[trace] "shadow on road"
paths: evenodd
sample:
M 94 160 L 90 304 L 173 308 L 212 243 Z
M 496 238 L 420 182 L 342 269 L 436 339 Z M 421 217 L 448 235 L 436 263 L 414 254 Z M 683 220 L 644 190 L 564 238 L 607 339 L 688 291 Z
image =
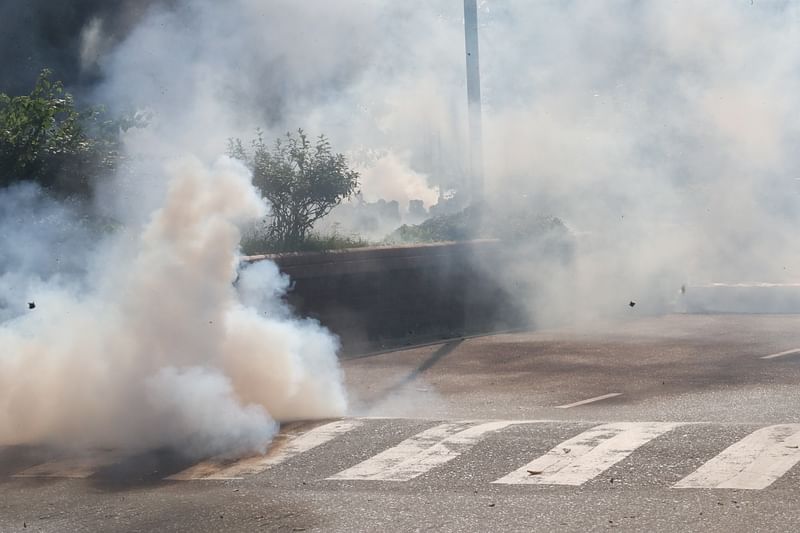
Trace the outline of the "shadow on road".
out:
M 424 361 L 416 368 L 396 383 L 376 395 L 367 402 L 374 404 L 392 396 L 402 390 L 403 388 L 412 383 L 422 374 L 434 366 L 443 358 L 454 351 L 463 343 L 464 339 L 460 339 L 444 344 L 435 351 Z

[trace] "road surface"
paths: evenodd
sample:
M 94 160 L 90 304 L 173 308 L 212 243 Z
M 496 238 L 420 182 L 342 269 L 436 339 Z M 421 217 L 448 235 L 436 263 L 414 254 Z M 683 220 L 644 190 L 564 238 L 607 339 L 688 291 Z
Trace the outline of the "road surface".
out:
M 800 526 L 800 315 L 671 315 L 596 326 L 484 337 L 343 361 L 353 411 L 344 419 L 286 424 L 266 455 L 232 460 L 213 458 L 193 462 L 165 449 L 125 458 L 109 450 L 96 450 L 81 456 L 30 446 L 0 449 L 0 532 L 11 531 L 681 531 L 796 531 Z

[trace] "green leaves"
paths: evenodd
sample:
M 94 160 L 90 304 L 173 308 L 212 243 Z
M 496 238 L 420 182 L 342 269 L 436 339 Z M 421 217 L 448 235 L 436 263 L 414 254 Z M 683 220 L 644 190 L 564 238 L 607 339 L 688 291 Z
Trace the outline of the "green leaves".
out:
M 106 118 L 105 110 L 99 107 L 77 110 L 72 95 L 65 91 L 61 82 L 50 80 L 50 70 L 43 70 L 30 94 L 13 97 L 0 93 L 0 187 L 19 181 L 32 180 L 59 196 L 89 196 L 91 181 L 107 174 L 118 164 L 120 157 L 120 131 L 141 124 L 141 117 L 135 116 L 117 121 Z
M 252 154 L 245 150 L 240 140 L 229 140 L 228 155 L 247 161 L 253 170 L 254 182 L 271 205 L 272 213 L 267 230 L 271 236 L 283 249 L 293 249 L 306 240 L 315 222 L 329 213 L 333 208 L 358 191 L 359 174 L 348 167 L 345 157 L 334 152 L 328 139 L 321 135 L 313 143 L 303 130 L 299 129 L 295 134 L 287 133 L 285 137 L 276 140 L 272 147 L 268 147 L 263 139 L 263 133 L 259 130 L 256 138 L 252 143 Z

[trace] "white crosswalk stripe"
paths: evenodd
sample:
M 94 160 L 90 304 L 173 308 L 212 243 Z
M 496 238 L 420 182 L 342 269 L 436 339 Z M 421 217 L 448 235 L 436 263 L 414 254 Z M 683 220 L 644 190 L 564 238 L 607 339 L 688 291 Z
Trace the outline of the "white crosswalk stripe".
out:
M 800 353 L 800 349 L 792 349 L 760 357 L 762 359 L 772 359 Z
M 622 393 L 611 393 L 599 396 L 598 396 L 575 402 L 563 405 L 556 406 L 555 408 L 560 409 L 567 409 L 571 408 L 585 405 L 612 398 L 617 397 L 622 395 Z
M 354 419 L 349 419 L 332 422 L 312 429 L 300 434 L 281 434 L 273 441 L 267 454 L 232 461 L 221 458 L 208 460 L 197 464 L 181 472 L 168 477 L 167 479 L 183 481 L 194 480 L 215 480 L 240 479 L 244 476 L 260 473 L 293 457 L 324 444 L 345 433 L 360 426 L 362 421 Z
M 715 488 L 738 489 L 765 489 L 800 461 L 800 424 L 787 424 L 767 427 L 756 431 L 726 449 L 697 470 L 674 485 L 675 488 Z
M 680 425 L 673 423 L 613 423 L 597 426 L 563 442 L 540 457 L 523 467 L 495 481 L 499 484 L 535 484 L 580 485 L 594 478 L 629 455 L 640 446 Z
M 369 480 L 392 481 L 408 481 L 452 460 L 468 450 L 487 434 L 521 422 L 505 421 L 498 421 L 474 425 L 474 422 L 461 422 L 441 424 L 412 437 L 389 449 L 367 460 L 328 478 L 332 480 Z
M 684 461 L 675 466 L 674 445 L 685 446 L 687 436 L 709 460 L 692 472 L 685 470 L 676 471 L 671 489 L 766 489 L 800 463 L 800 424 L 784 424 L 758 428 L 730 446 L 729 431 L 720 425 L 659 422 L 620 422 L 600 424 L 588 429 L 586 422 L 562 422 L 539 420 L 460 421 L 428 422 L 425 429 L 399 442 L 390 440 L 395 431 L 419 426 L 420 420 L 399 419 L 352 418 L 328 422 L 306 422 L 286 425 L 271 444 L 266 454 L 235 459 L 219 457 L 205 460 L 164 479 L 175 480 L 233 480 L 264 472 L 271 468 L 291 461 L 286 470 L 275 471 L 273 480 L 279 483 L 298 467 L 303 473 L 318 472 L 317 480 L 408 482 L 434 471 L 448 473 L 446 466 L 455 471 L 466 467 L 476 479 L 503 485 L 527 485 L 580 486 L 594 479 L 628 457 L 632 471 L 643 470 L 643 475 L 627 477 L 648 483 L 647 469 L 668 464 L 683 469 Z M 62 456 L 31 466 L 36 457 L 42 457 L 46 450 L 16 446 L 9 448 L 0 447 L 0 465 L 5 475 L 21 478 L 99 478 L 127 473 L 136 476 L 138 456 L 130 457 L 111 450 L 98 450 L 70 458 Z M 542 451 L 526 455 L 497 472 L 498 459 L 509 455 L 519 458 L 519 446 Z M 554 423 L 559 425 L 558 433 L 564 432 L 564 423 L 575 428 L 573 435 L 537 457 L 554 444 Z M 186 466 L 180 458 L 168 459 L 158 467 L 164 476 Z M 370 455 L 361 453 L 365 438 L 378 438 L 385 444 Z M 474 449 L 480 443 L 497 451 L 492 461 Z M 647 451 L 637 451 L 655 438 L 663 440 L 662 444 Z M 141 461 L 142 469 L 152 469 L 151 459 Z M 326 444 L 320 453 L 298 457 Z M 331 454 L 341 457 L 346 463 L 330 461 Z M 509 471 L 525 461 L 531 461 L 523 467 Z M 685 431 L 669 433 L 674 429 L 683 426 Z M 363 427 L 370 431 L 349 433 Z M 463 458 L 455 464 L 449 464 L 458 457 Z

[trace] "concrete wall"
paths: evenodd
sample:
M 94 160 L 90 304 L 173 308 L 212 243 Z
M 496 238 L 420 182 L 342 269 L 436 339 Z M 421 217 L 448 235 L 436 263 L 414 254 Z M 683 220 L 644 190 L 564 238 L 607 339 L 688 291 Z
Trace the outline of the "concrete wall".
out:
M 293 285 L 286 298 L 300 316 L 314 317 L 341 337 L 345 355 L 400 346 L 407 344 L 522 327 L 525 323 L 525 314 L 511 303 L 513 299 L 497 284 L 490 279 L 481 265 L 491 264 L 491 259 L 499 254 L 498 241 L 484 240 L 457 243 L 356 249 L 319 253 L 299 253 L 248 257 L 250 261 L 267 259 L 275 261 L 281 270 L 290 276 Z

